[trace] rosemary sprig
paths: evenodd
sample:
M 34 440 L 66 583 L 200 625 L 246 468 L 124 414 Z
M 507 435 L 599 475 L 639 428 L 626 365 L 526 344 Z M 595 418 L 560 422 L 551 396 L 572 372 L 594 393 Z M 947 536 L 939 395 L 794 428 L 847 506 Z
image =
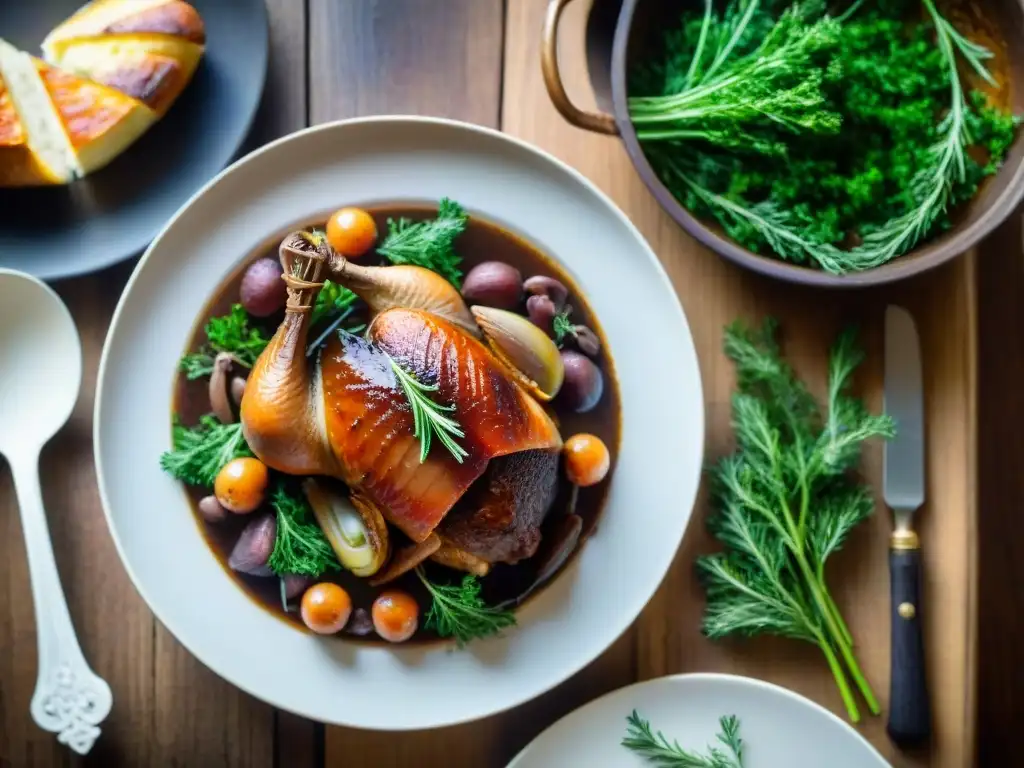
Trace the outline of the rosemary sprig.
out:
M 707 756 L 683 749 L 677 741 L 669 742 L 661 731 L 654 732 L 648 721 L 634 709 L 627 718 L 628 726 L 627 733 L 620 744 L 626 748 L 640 755 L 653 765 L 663 768 L 743 768 L 743 743 L 739 736 L 739 719 L 734 716 L 724 716 L 719 719 L 721 730 L 716 739 L 729 751 L 714 746 L 709 747 Z
M 461 463 L 468 453 L 452 438 L 465 436 L 457 421 L 445 414 L 454 410 L 454 405 L 442 406 L 430 399 L 429 394 L 438 390 L 438 384 L 428 385 L 419 381 L 411 374 L 402 368 L 391 356 L 387 355 L 391 367 L 408 400 L 414 418 L 414 436 L 420 440 L 421 445 L 420 462 L 424 462 L 429 454 L 432 438 L 435 434 L 443 446 L 450 452 L 457 462 Z

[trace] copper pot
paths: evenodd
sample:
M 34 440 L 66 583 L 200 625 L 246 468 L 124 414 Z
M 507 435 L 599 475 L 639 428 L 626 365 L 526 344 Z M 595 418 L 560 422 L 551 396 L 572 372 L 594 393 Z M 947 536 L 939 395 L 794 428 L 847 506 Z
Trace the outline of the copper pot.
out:
M 661 205 L 684 230 L 718 254 L 748 269 L 790 282 L 831 287 L 853 287 L 888 283 L 915 275 L 944 263 L 973 247 L 1014 211 L 1024 194 L 1024 142 L 1019 134 L 998 173 L 985 181 L 973 199 L 954 214 L 954 227 L 895 260 L 874 269 L 840 275 L 804 267 L 754 253 L 728 238 L 716 223 L 699 220 L 684 208 L 661 182 L 646 159 L 629 116 L 627 107 L 626 74 L 634 58 L 656 49 L 663 29 L 678 22 L 679 10 L 687 4 L 684 0 L 622 0 L 611 44 L 611 104 L 614 114 L 581 110 L 572 103 L 562 83 L 558 65 L 557 46 L 558 26 L 563 10 L 573 0 L 549 0 L 541 49 L 544 81 L 553 104 L 569 123 L 584 130 L 620 137 L 641 178 Z M 998 54 L 993 67 L 1008 107 L 1018 114 L 1024 112 L 1024 92 L 1015 86 L 1024 80 L 1024 0 L 992 0 L 971 4 L 984 10 L 987 31 L 1012 35 L 1004 40 L 1005 55 Z M 595 82 L 604 74 L 590 73 Z M 595 0 L 595 5 L 608 0 Z

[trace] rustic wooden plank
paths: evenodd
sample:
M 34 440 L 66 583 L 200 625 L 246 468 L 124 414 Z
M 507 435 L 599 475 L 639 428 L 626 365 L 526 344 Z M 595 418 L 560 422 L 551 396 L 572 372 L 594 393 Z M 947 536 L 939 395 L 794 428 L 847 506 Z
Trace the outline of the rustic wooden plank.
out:
M 281 765 L 298 768 L 312 766 L 318 737 L 315 724 L 298 717 L 279 718 L 274 709 L 223 681 L 182 647 L 159 622 L 155 628 L 155 690 L 153 708 L 160 713 L 158 732 L 153 749 L 153 765 L 189 767 L 199 765 L 236 766 L 240 768 Z M 244 151 L 248 151 L 303 127 L 307 124 L 306 73 L 306 4 L 292 0 L 266 0 L 270 26 L 270 51 L 266 88 Z M 294 757 L 281 763 L 276 755 Z
M 1018 211 L 979 250 L 979 451 L 979 613 L 978 648 L 984 649 L 979 661 L 978 700 L 978 752 L 976 765 L 996 765 L 1017 750 L 1019 697 L 1024 687 L 1024 669 L 1019 661 L 1020 638 L 1024 636 L 1024 598 L 1018 586 L 1024 579 L 1024 561 L 1020 556 L 1016 536 L 1020 528 L 1024 481 L 1020 466 L 1024 450 L 1024 400 L 1020 397 L 1024 371 L 1024 211 Z
M 645 235 L 665 265 L 687 312 L 701 365 L 708 419 L 707 456 L 713 459 L 730 449 L 729 396 L 733 382 L 731 367 L 720 352 L 722 326 L 739 316 L 754 321 L 769 313 L 781 321 L 787 353 L 799 371 L 819 393 L 824 381 L 823 354 L 838 328 L 852 321 L 860 325 L 869 359 L 860 376 L 862 392 L 874 409 L 881 406 L 881 323 L 885 302 L 896 299 L 911 308 L 920 326 L 925 354 L 929 429 L 929 501 L 920 526 L 925 555 L 926 626 L 937 740 L 931 757 L 905 758 L 894 751 L 884 733 L 884 718 L 869 718 L 860 728 L 896 765 L 960 766 L 970 763 L 971 733 L 973 589 L 974 525 L 974 262 L 970 256 L 911 283 L 875 291 L 825 293 L 777 283 L 739 271 L 696 244 L 673 223 L 644 188 L 618 141 L 573 130 L 556 114 L 545 95 L 538 66 L 538 39 L 546 0 L 525 0 L 510 6 L 507 22 L 503 128 L 554 153 L 585 173 L 616 200 Z M 693 558 L 714 547 L 701 525 L 707 511 L 703 494 L 679 554 L 661 588 L 633 628 L 633 654 L 627 641 L 612 649 L 588 670 L 555 693 L 561 710 L 577 706 L 589 699 L 577 688 L 579 677 L 593 677 L 596 688 L 619 686 L 620 681 L 602 685 L 608 678 L 643 679 L 684 671 L 728 671 L 771 680 L 806 694 L 842 715 L 842 706 L 826 667 L 813 649 L 784 641 L 710 643 L 698 634 L 704 598 L 692 575 Z M 833 588 L 855 632 L 862 664 L 883 705 L 888 693 L 888 516 L 880 510 L 837 559 Z M 583 47 L 583 29 L 588 3 L 579 2 L 567 9 L 562 26 L 561 57 L 568 89 L 583 105 L 588 103 Z M 517 729 L 524 739 L 550 722 L 527 706 L 516 711 Z M 872 445 L 865 454 L 864 472 L 875 488 L 880 488 L 881 448 Z M 522 744 L 506 743 L 506 759 Z
M 310 43 L 309 102 L 311 123 L 378 113 L 427 114 L 495 126 L 499 120 L 503 8 L 501 0 L 448 0 L 442 3 L 421 0 L 355 0 L 343 4 L 329 0 L 310 0 Z M 327 727 L 324 750 L 326 764 L 358 768 L 362 766 L 447 765 L 457 753 L 459 765 L 493 765 L 505 720 L 495 718 L 481 723 L 435 731 L 394 734 Z
M 309 51 L 310 122 L 314 124 L 343 118 L 375 114 L 421 114 L 453 118 L 490 126 L 497 125 L 501 72 L 502 26 L 502 0 L 352 0 L 344 3 L 331 0 L 310 0 Z

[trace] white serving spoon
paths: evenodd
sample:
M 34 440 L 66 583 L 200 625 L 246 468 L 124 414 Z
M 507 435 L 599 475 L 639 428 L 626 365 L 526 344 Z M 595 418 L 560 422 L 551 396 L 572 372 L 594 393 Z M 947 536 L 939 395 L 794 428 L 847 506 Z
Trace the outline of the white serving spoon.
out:
M 36 621 L 39 665 L 36 688 L 29 708 L 37 725 L 58 735 L 58 740 L 84 756 L 101 732 L 97 726 L 111 710 L 112 696 L 109 686 L 89 668 L 77 640 L 57 571 L 40 490 L 38 463 L 41 449 L 68 420 L 78 395 L 82 377 L 82 356 L 79 338 L 71 315 L 55 292 L 39 280 L 20 272 L 0 268 L 0 452 L 10 464 L 20 510 L 30 572 Z

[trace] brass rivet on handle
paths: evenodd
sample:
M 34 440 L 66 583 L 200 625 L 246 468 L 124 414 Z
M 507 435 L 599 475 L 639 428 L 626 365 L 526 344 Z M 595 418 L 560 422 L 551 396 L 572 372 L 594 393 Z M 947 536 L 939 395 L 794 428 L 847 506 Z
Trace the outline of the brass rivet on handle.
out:
M 909 620 L 914 618 L 917 613 L 913 604 L 908 602 L 902 602 L 897 608 L 898 615 L 904 619 Z
M 905 529 L 893 531 L 890 540 L 890 545 L 891 549 L 900 551 L 915 550 L 920 549 L 920 544 L 918 536 L 913 530 Z

